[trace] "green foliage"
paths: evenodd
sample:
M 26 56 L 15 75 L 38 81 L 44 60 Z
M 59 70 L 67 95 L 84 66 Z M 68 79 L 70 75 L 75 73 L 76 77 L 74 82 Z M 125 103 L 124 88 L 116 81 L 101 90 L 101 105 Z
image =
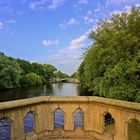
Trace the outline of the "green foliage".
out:
M 21 59 L 17 59 L 7 56 L 0 52 L 0 89 L 15 88 L 15 87 L 26 86 L 31 86 L 45 84 L 49 82 L 50 78 L 57 76 L 60 77 L 68 77 L 67 75 L 59 71 L 57 73 L 57 70 L 53 65 L 47 64 L 29 63 L 31 62 Z
M 23 71 L 22 75 L 23 73 L 23 75 L 28 73 L 32 72 L 32 66 L 30 62 L 22 59 L 17 58 L 19 59 L 16 59 L 17 63 L 21 66 L 20 67 Z
M 65 74 L 60 71 L 58 71 L 54 73 L 54 76 L 57 77 L 61 78 L 65 78 L 69 77 L 69 76 Z
M 71 76 L 71 78 L 78 78 L 78 71 L 74 72 Z
M 94 92 L 93 94 L 105 97 L 133 101 L 140 102 L 140 80 L 137 79 L 137 76 L 140 76 L 140 15 L 140 7 L 135 7 L 131 9 L 131 13 L 123 13 L 120 15 L 114 15 L 108 20 L 101 22 L 98 28 L 90 34 L 90 37 L 94 42 L 90 49 L 88 50 L 86 54 L 83 62 L 79 68 L 79 74 L 81 82 L 84 85 Z
M 35 73 L 27 73 L 29 74 L 25 74 L 21 79 L 21 82 L 22 86 L 31 86 L 42 85 L 42 80 L 40 76 Z
M 54 74 L 57 70 L 55 67 L 49 64 L 44 64 L 43 66 L 46 72 L 46 78 L 50 79 L 51 78 L 55 76 L 55 74 Z
M 13 88 L 17 87 L 18 85 L 19 87 L 20 81 L 20 75 L 22 71 L 18 64 L 15 60 L 12 60 L 12 61 L 2 53 L 0 53 L 0 89 Z

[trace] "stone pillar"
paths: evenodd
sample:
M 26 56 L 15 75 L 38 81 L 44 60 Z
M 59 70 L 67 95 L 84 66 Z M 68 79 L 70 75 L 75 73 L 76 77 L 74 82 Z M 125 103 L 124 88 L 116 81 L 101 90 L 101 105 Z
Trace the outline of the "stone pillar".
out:
M 56 104 L 46 104 L 47 107 L 46 112 L 46 116 L 45 114 L 46 118 L 46 122 L 47 120 L 46 124 L 47 130 L 54 130 L 54 113 L 57 108 L 58 108 L 58 104 L 54 103 Z
M 65 131 L 72 130 L 70 131 L 74 130 L 74 112 L 78 107 L 78 105 L 76 104 L 71 104 L 67 103 L 65 104 L 61 104 L 60 106 L 63 110 L 65 114 L 64 119 L 64 130 L 67 130 Z
M 81 108 L 84 114 L 84 130 L 86 131 L 87 130 L 88 131 L 88 130 L 91 130 L 91 127 L 90 128 L 91 124 L 92 123 L 90 119 L 91 116 L 90 115 L 93 114 L 91 113 L 92 112 L 89 105 L 89 103 L 87 102 L 83 104 L 83 103 L 80 104 L 80 107 Z M 91 113 L 91 114 L 90 114 Z
M 15 130 L 12 130 L 12 140 L 25 140 L 24 125 L 23 120 L 23 116 L 21 110 L 16 110 L 14 111 L 13 112 L 14 120 L 14 124 L 13 129 Z
M 128 122 L 131 118 L 135 118 L 135 114 L 133 113 L 127 112 L 122 110 L 112 109 L 114 120 L 115 118 L 115 131 L 114 140 L 128 140 L 128 131 L 127 133 Z M 111 109 L 110 110 L 111 112 Z
M 35 107 L 35 113 L 34 111 L 35 115 L 34 113 L 35 120 L 35 124 L 34 125 L 35 127 L 34 126 L 35 131 L 38 135 L 40 137 L 41 137 L 45 134 L 43 134 L 47 128 L 47 119 L 45 105 L 41 104 L 43 105 L 39 105 Z

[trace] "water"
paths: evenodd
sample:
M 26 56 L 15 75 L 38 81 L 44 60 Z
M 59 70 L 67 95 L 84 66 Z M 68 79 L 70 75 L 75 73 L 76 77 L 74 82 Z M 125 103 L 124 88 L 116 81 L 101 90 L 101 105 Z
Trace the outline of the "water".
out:
M 78 84 L 70 83 L 54 83 L 50 84 L 41 86 L 33 87 L 23 88 L 19 88 L 7 90 L 4 90 L 0 91 L 0 102 L 16 100 L 20 99 L 24 99 L 29 98 L 41 96 L 75 96 L 80 95 L 81 89 L 80 89 Z
M 53 83 L 51 84 L 42 86 L 23 88 L 12 89 L 10 90 L 0 91 L 0 102 L 10 101 L 14 100 L 23 99 L 41 96 L 74 96 L 83 95 L 87 95 L 88 92 L 87 92 L 81 88 L 80 87 L 78 84 L 70 83 Z M 11 131 L 10 130 L 11 124 L 9 120 L 3 119 L 4 120 L 0 120 L 0 140 L 10 140 L 10 135 Z M 34 120 L 34 115 L 31 111 L 30 113 L 28 113 L 24 120 L 24 130 L 25 134 L 26 134 L 33 131 L 35 118 Z M 64 114 L 62 110 L 58 109 L 57 109 L 54 114 L 55 119 L 54 124 L 55 128 L 59 128 L 63 129 L 64 127 Z M 83 121 L 84 123 L 84 115 L 82 111 L 83 110 L 77 109 L 75 113 L 74 114 L 74 127 L 76 128 L 78 127 L 83 128 L 84 126 Z

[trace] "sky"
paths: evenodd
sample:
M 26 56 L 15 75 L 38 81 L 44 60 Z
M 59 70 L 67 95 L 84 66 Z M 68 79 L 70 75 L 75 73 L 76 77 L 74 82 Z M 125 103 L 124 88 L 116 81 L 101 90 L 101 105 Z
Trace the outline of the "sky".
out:
M 140 6 L 140 0 L 0 0 L 0 52 L 6 53 L 6 55 L 27 60 L 31 62 L 35 62 L 43 64 L 45 63 L 54 65 L 58 69 L 65 73 L 70 75 L 76 71 L 82 61 L 82 55 L 87 47 L 91 45 L 92 41 L 88 38 L 90 31 L 95 30 L 98 25 L 99 21 L 109 18 L 113 14 L 120 13 L 120 12 L 129 10 L 133 6 Z

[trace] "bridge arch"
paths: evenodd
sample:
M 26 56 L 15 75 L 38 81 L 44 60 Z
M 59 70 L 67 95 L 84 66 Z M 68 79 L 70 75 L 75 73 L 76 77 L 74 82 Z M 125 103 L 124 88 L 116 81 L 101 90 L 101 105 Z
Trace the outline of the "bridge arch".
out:
M 66 79 L 62 79 L 61 82 L 63 83 L 67 83 L 70 82 Z

